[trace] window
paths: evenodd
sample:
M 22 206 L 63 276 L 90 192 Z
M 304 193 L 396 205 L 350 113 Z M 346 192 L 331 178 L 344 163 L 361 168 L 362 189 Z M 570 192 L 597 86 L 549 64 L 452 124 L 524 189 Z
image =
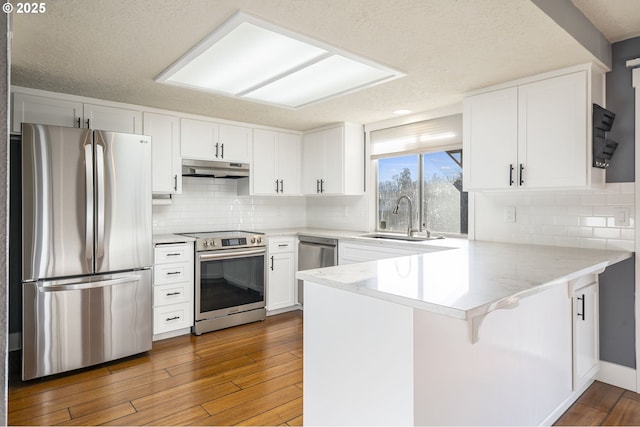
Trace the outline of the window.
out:
M 434 142 L 440 138 L 433 137 L 434 132 L 424 132 L 425 122 L 421 122 L 422 129 L 413 127 L 418 131 L 413 137 L 413 141 L 424 141 L 411 144 L 410 150 L 402 150 L 390 135 L 394 132 L 398 135 L 398 130 L 387 129 L 384 136 L 372 134 L 372 151 L 377 162 L 377 230 L 406 233 L 409 227 L 409 211 L 411 207 L 411 227 L 422 232 L 464 234 L 468 233 L 468 200 L 467 193 L 462 191 L 462 176 L 463 172 L 461 142 L 461 133 L 457 127 L 451 125 L 451 118 L 446 118 L 450 123 L 444 125 L 440 123 L 435 127 L 438 135 L 451 134 L 448 144 Z M 411 131 L 407 125 L 400 127 L 403 133 L 402 140 L 406 141 Z M 402 195 L 411 199 L 411 204 Z M 393 146 L 397 150 L 389 150 Z M 397 205 L 397 213 L 393 213 Z

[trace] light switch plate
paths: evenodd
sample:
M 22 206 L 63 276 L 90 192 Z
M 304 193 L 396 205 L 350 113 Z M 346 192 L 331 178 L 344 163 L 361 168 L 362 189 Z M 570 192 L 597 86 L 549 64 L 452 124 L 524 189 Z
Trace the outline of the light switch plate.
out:
M 630 207 L 613 207 L 614 219 L 614 226 L 630 226 Z
M 507 223 L 515 223 L 516 221 L 516 208 L 513 206 L 507 206 L 509 207 L 505 207 L 504 214 L 504 222 Z

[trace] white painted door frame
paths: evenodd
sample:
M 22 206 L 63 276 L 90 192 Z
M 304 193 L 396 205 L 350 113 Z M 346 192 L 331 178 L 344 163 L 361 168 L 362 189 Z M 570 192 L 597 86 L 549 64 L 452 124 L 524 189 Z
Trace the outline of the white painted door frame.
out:
M 635 89 L 635 184 L 635 219 L 636 223 L 635 238 L 635 245 L 636 253 L 640 247 L 640 234 L 638 231 L 637 223 L 640 218 L 640 184 L 640 153 L 640 68 L 634 68 L 632 71 L 632 84 Z M 636 335 L 635 339 L 636 357 L 636 392 L 640 392 L 640 314 L 640 258 L 636 254 L 635 262 L 635 331 Z

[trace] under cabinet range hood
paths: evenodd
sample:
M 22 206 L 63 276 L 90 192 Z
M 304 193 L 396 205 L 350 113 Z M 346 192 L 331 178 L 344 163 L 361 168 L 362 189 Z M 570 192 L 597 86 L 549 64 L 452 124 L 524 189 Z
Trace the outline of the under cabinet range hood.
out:
M 225 178 L 234 179 L 249 177 L 249 164 L 245 163 L 214 161 L 201 160 L 183 159 L 182 164 L 182 176 L 195 177 L 220 178 Z

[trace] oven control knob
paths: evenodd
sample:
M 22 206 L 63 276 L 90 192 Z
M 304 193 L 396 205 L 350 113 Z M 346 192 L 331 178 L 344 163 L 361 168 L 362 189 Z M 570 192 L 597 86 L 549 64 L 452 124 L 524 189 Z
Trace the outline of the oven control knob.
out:
M 257 238 L 257 242 L 258 244 L 262 243 L 262 238 L 260 237 Z
M 209 243 L 210 246 L 214 246 L 216 245 L 216 241 L 214 240 L 210 240 Z
M 207 240 L 203 240 L 202 242 L 202 246 L 206 248 L 208 246 L 208 242 Z
M 252 244 L 256 243 L 256 238 L 254 237 L 253 236 L 250 240 L 250 241 Z

